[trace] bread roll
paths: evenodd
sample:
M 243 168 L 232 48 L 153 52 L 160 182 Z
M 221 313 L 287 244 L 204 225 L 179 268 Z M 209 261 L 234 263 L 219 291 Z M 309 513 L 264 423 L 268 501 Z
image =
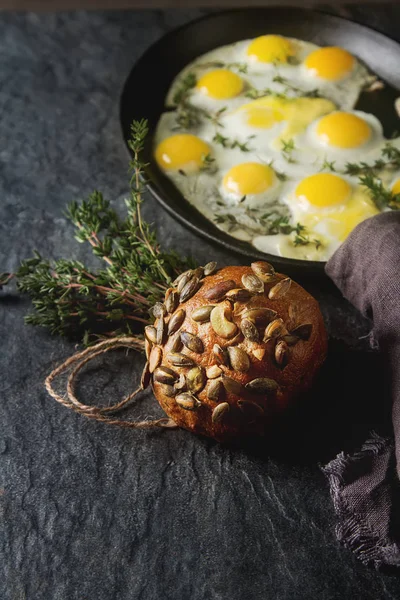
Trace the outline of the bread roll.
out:
M 318 302 L 299 285 L 284 275 L 276 273 L 269 263 L 258 261 L 251 265 L 226 267 L 217 271 L 215 262 L 180 275 L 166 294 L 164 305 L 158 302 L 153 309 L 154 326 L 145 327 L 147 361 L 143 380 L 151 381 L 156 398 L 167 415 L 183 428 L 222 441 L 251 434 L 262 434 L 295 400 L 298 396 L 310 388 L 314 378 L 325 358 L 327 349 L 327 336 Z

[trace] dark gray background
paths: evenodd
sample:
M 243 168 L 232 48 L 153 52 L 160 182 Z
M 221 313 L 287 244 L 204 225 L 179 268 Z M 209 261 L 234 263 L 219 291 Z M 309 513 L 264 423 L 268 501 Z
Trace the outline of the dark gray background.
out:
M 56 404 L 45 392 L 42 381 L 51 368 L 74 351 L 74 345 L 22 324 L 30 302 L 17 296 L 14 286 L 0 294 L 0 422 L 4 431 L 0 439 L 2 524 L 5 530 L 0 539 L 4 576 L 0 577 L 0 597 L 5 600 L 223 600 L 394 599 L 400 596 L 398 576 L 379 574 L 362 566 L 334 540 L 334 515 L 327 486 L 319 467 L 342 449 L 351 450 L 362 442 L 371 426 L 379 430 L 383 418 L 381 359 L 369 350 L 367 335 L 370 327 L 340 298 L 318 284 L 310 287 L 320 300 L 332 340 L 329 359 L 313 398 L 271 454 L 259 446 L 229 449 L 183 431 L 149 433 L 128 431 L 90 422 Z M 203 13 L 199 10 L 0 15 L 0 270 L 11 271 L 36 248 L 49 257 L 74 256 L 85 260 L 88 251 L 73 240 L 72 229 L 62 214 L 66 203 L 98 188 L 120 205 L 128 189 L 127 158 L 118 120 L 118 101 L 123 83 L 133 62 L 151 43 L 173 27 Z M 143 359 L 133 355 L 112 355 L 97 368 L 87 369 L 86 385 L 91 375 L 91 397 L 111 402 L 132 388 Z M 145 208 L 146 217 L 156 224 L 161 242 L 204 261 L 218 259 L 221 265 L 239 261 L 183 230 L 148 197 Z M 340 11 L 399 39 L 400 7 L 364 7 L 339 9 Z M 161 412 L 149 393 L 130 414 L 156 416 Z M 138 94 L 145 93 L 143 82 L 138 82 Z

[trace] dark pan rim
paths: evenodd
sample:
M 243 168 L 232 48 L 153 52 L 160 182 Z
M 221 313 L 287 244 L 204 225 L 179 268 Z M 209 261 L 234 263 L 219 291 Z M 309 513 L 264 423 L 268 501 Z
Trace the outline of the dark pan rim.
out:
M 151 169 L 146 169 L 146 175 L 150 176 L 146 182 L 146 187 L 164 209 L 179 222 L 198 236 L 237 255 L 271 261 L 288 272 L 295 272 L 300 271 L 305 276 L 324 276 L 326 261 L 312 261 L 283 257 L 259 251 L 249 243 L 238 239 L 219 229 L 207 218 L 210 228 L 215 229 L 215 233 L 197 225 L 191 218 L 175 210 L 168 200 L 168 193 L 163 187 L 158 185 L 151 179 Z M 124 108 L 132 73 L 139 64 L 147 60 L 151 53 L 156 52 L 160 46 L 161 50 L 169 40 L 194 25 L 223 16 L 236 15 L 242 13 L 267 13 L 290 10 L 292 16 L 295 12 L 302 17 L 311 13 L 338 24 L 349 23 L 355 28 L 361 31 L 365 36 L 372 32 L 386 42 L 390 41 L 400 49 L 399 42 L 377 29 L 360 23 L 355 20 L 331 14 L 322 10 L 311 8 L 276 6 L 267 7 L 241 7 L 217 11 L 203 15 L 179 26 L 164 34 L 147 48 L 135 62 L 126 79 L 121 93 L 119 106 L 120 126 L 128 154 L 130 154 L 125 133 L 123 114 Z M 181 195 L 183 201 L 195 212 L 203 217 L 203 215 Z M 229 239 L 220 238 L 221 233 Z M 238 247 L 237 243 L 244 244 Z M 179 189 L 175 192 L 180 194 Z

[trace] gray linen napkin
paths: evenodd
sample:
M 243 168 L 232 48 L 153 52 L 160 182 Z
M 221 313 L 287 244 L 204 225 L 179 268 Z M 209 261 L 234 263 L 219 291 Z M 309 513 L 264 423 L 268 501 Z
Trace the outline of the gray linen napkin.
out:
M 349 301 L 373 321 L 373 338 L 387 358 L 393 404 L 392 411 L 393 439 L 386 439 L 373 434 L 360 451 L 353 455 L 340 454 L 325 467 L 324 471 L 328 478 L 338 522 L 336 529 L 338 539 L 353 551 L 362 562 L 376 567 L 391 566 L 400 566 L 400 329 L 400 211 L 381 214 L 358 225 L 345 242 L 327 263 L 326 272 Z

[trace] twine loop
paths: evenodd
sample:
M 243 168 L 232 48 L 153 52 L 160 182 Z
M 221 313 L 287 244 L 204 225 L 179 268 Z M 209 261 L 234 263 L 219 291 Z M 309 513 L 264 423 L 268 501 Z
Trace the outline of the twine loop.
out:
M 144 352 L 144 342 L 136 337 L 116 337 L 98 343 L 71 356 L 48 375 L 45 381 L 45 386 L 50 396 L 63 406 L 87 417 L 101 422 L 126 428 L 137 429 L 148 429 L 156 427 L 163 428 L 176 428 L 177 426 L 171 418 L 163 418 L 155 420 L 129 421 L 117 419 L 109 415 L 117 413 L 123 408 L 144 389 L 140 386 L 122 400 L 110 406 L 106 407 L 85 404 L 78 399 L 76 393 L 76 384 L 77 378 L 82 368 L 97 357 L 117 348 L 126 348 Z M 65 396 L 60 395 L 53 387 L 54 380 L 72 368 L 67 380 Z

